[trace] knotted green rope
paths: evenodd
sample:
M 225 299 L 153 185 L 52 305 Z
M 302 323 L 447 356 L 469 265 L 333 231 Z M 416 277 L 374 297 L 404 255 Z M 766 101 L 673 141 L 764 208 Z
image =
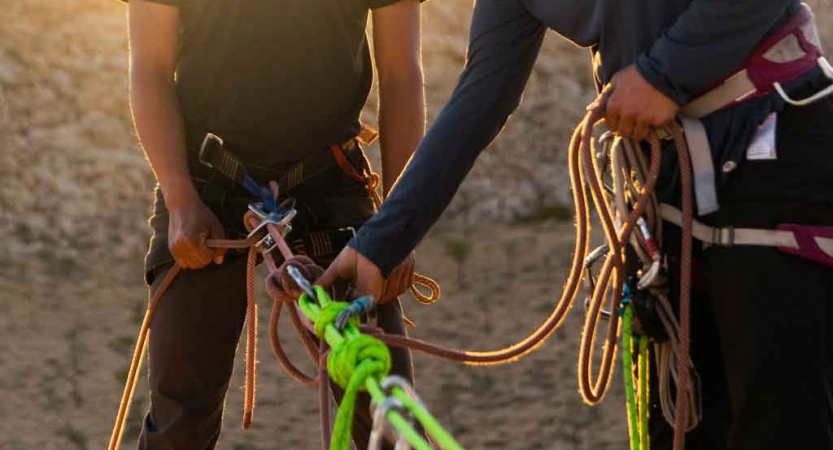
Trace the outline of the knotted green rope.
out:
M 304 293 L 299 299 L 299 310 L 314 323 L 316 334 L 330 345 L 331 351 L 327 361 L 328 370 L 334 382 L 345 390 L 336 419 L 330 444 L 330 450 L 345 450 L 350 448 L 352 423 L 358 392 L 368 391 L 374 402 L 381 403 L 389 394 L 397 397 L 411 414 L 444 450 L 463 450 L 459 444 L 419 402 L 397 387 L 387 394 L 381 389 L 380 382 L 389 374 L 391 366 L 391 356 L 388 347 L 378 339 L 360 333 L 358 318 L 352 317 L 341 332 L 334 324 L 339 315 L 350 303 L 332 301 L 327 292 L 319 286 L 315 286 L 317 302 Z M 415 450 L 431 450 L 431 446 L 398 411 L 388 411 L 387 420 Z
M 359 319 L 353 316 L 341 334 L 335 329 L 334 324 L 340 312 L 349 307 L 349 303 L 332 301 L 325 289 L 315 285 L 316 296 L 321 307 L 317 307 L 305 294 L 299 299 L 300 310 L 314 323 L 316 335 L 327 341 L 331 348 L 327 361 L 327 367 L 332 380 L 345 391 L 339 406 L 330 443 L 330 450 L 349 450 L 351 441 L 351 426 L 353 422 L 356 402 L 359 392 L 365 391 L 368 378 L 382 379 L 389 374 L 391 367 L 391 355 L 386 345 L 374 337 L 361 334 L 358 329 Z
M 348 335 L 339 345 L 333 347 L 327 361 L 327 366 L 333 381 L 345 391 L 339 407 L 335 422 L 330 446 L 331 450 L 349 450 L 351 438 L 351 425 L 353 421 L 356 401 L 359 392 L 366 391 L 366 382 L 369 378 L 382 379 L 389 374 L 391 366 L 391 358 L 389 349 L 380 341 L 373 337 L 361 334 Z
M 327 325 L 334 324 L 337 318 L 342 311 L 349 308 L 350 304 L 346 302 L 330 301 L 319 311 L 317 318 L 314 319 L 315 333 L 320 339 L 325 339 Z M 359 321 L 358 317 L 351 317 L 348 324 L 355 326 L 359 326 Z

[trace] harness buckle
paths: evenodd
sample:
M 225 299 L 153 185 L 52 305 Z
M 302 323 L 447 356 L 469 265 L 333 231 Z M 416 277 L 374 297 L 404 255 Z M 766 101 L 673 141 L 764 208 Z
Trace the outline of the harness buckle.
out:
M 724 228 L 716 227 L 712 229 L 712 242 L 716 245 L 727 247 L 733 247 L 735 242 L 735 230 L 733 226 L 725 227 Z
M 583 278 L 586 289 L 592 293 L 596 288 L 595 279 L 592 272 L 592 266 L 600 259 L 606 256 L 609 252 L 609 247 L 605 244 L 595 249 L 587 255 L 583 263 L 584 269 L 584 276 Z M 613 314 L 609 311 L 603 309 L 600 311 L 602 320 L 609 320 Z M 590 297 L 585 297 L 584 304 L 585 310 L 588 310 L 590 306 Z
M 251 238 L 259 235 L 265 231 L 268 225 L 275 225 L 279 230 L 281 237 L 284 238 L 292 231 L 291 222 L 298 212 L 294 207 L 294 200 L 290 199 L 279 205 L 278 212 L 270 213 L 266 212 L 263 204 L 258 202 L 249 204 L 248 208 L 261 222 L 249 232 L 247 238 Z M 261 247 L 262 251 L 267 253 L 273 250 L 277 244 L 272 236 L 267 231 L 266 235 L 255 245 Z

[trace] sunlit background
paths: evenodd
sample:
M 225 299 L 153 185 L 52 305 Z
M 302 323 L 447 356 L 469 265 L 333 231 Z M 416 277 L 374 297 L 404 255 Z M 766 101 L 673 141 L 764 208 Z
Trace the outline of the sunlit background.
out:
M 141 263 L 150 231 L 146 224 L 153 181 L 132 129 L 127 103 L 125 5 L 111 0 L 4 0 L 0 14 L 0 399 L 0 450 L 90 450 L 106 446 L 145 302 Z M 446 215 L 417 253 L 421 268 L 442 281 L 446 297 L 428 310 L 406 299 L 407 314 L 419 324 L 414 335 L 465 348 L 494 349 L 513 342 L 542 322 L 558 296 L 573 249 L 564 157 L 568 134 L 593 94 L 586 50 L 576 49 L 551 32 L 537 64 L 522 106 L 493 148 L 485 154 Z M 623 449 L 626 444 L 625 415 L 619 372 L 608 400 L 598 408 L 584 407 L 578 395 L 575 374 L 580 311 L 575 310 L 567 324 L 535 354 L 508 367 L 469 368 L 417 357 L 418 387 L 430 409 L 468 449 Z M 316 393 L 300 388 L 277 366 L 265 340 L 261 342 L 259 401 L 252 430 L 241 432 L 242 367 L 238 366 L 229 396 L 220 448 L 232 450 L 318 449 Z M 433 0 L 424 4 L 424 56 L 429 117 L 433 119 L 446 101 L 463 64 L 471 5 L 470 0 Z M 123 448 L 133 448 L 148 397 L 145 384 L 139 386 Z M 833 0 L 814 0 L 824 40 L 833 46 Z M 374 124 L 376 100 L 372 96 L 363 118 Z M 261 299 L 263 322 L 271 305 L 265 294 Z M 378 148 L 369 148 L 372 158 L 377 158 Z

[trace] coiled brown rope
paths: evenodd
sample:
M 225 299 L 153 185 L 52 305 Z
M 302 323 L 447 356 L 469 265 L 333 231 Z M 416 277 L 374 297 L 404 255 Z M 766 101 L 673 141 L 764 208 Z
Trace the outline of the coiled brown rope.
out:
M 648 180 L 638 196 L 633 209 L 618 231 L 614 225 L 611 211 L 603 195 L 601 172 L 594 157 L 591 139 L 593 127 L 601 118 L 601 111 L 597 107 L 589 112 L 573 134 L 568 159 L 572 191 L 576 209 L 576 242 L 572 264 L 562 296 L 542 325 L 517 344 L 495 351 L 461 351 L 398 335 L 386 335 L 379 329 L 368 327 L 362 328 L 380 337 L 386 344 L 420 351 L 446 359 L 473 365 L 496 365 L 511 362 L 527 354 L 536 348 L 557 329 L 572 306 L 578 292 L 583 262 L 589 251 L 589 236 L 590 222 L 587 192 L 588 186 L 611 250 L 602 267 L 599 286 L 589 305 L 581 346 L 579 368 L 579 384 L 584 399 L 592 405 L 603 398 L 609 387 L 619 328 L 618 318 L 614 315 L 610 321 L 599 375 L 594 382 L 590 371 L 595 332 L 606 297 L 612 305 L 620 299 L 624 278 L 624 245 L 628 242 L 636 220 L 651 201 L 659 170 L 660 148 L 658 139 L 654 134 L 649 141 L 651 148 L 651 161 Z M 683 198 L 683 242 L 681 260 L 681 282 L 678 387 L 676 403 L 674 450 L 683 449 L 687 409 L 690 317 L 691 222 L 692 214 L 690 166 L 685 142 L 679 129 L 675 127 L 672 131 L 680 160 Z M 293 301 L 298 297 L 297 286 L 290 285 L 283 274 L 286 264 L 279 268 L 269 254 L 263 254 L 271 274 L 267 284 L 267 291 L 275 300 L 270 327 L 270 341 L 277 357 L 290 373 L 305 384 L 322 388 L 322 409 L 324 400 L 321 372 L 315 377 L 305 375 L 293 365 L 281 347 L 277 331 L 282 306 L 285 302 L 294 324 L 311 355 L 320 364 L 324 349 L 317 347 L 307 332 L 312 326 L 299 317 Z M 151 302 L 142 327 L 111 440 L 109 450 L 116 450 L 122 432 L 127 409 L 132 395 L 154 308 L 180 269 L 176 266 L 168 274 Z M 251 416 L 254 406 L 254 355 L 247 351 L 247 378 L 245 415 Z M 272 224 L 267 228 L 287 262 L 294 259 L 279 230 Z M 233 248 L 252 247 L 255 242 L 247 241 L 215 241 L 209 245 Z M 250 303 L 254 300 L 253 279 L 254 263 L 247 271 L 247 291 Z M 255 346 L 256 331 L 251 333 L 255 320 L 250 320 L 247 348 Z M 256 317 L 256 306 L 247 308 L 247 318 Z M 301 267 L 315 266 L 294 260 Z M 322 439 L 329 434 L 323 429 Z M 315 274 L 307 273 L 311 280 Z

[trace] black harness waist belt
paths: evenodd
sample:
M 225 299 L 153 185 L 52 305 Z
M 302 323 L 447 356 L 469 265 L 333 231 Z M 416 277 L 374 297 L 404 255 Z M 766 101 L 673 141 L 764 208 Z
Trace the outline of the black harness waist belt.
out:
M 242 217 L 255 197 L 254 192 L 268 182 L 276 182 L 280 200 L 295 199 L 298 214 L 293 220 L 293 231 L 287 238 L 295 253 L 307 255 L 315 259 L 335 256 L 355 234 L 357 228 L 321 229 L 332 218 L 326 200 L 327 194 L 345 181 L 366 185 L 370 170 L 369 164 L 354 138 L 340 145 L 332 145 L 314 152 L 308 157 L 296 163 L 280 167 L 265 167 L 243 162 L 227 148 L 220 137 L 207 132 L 200 140 L 199 146 L 190 141 L 188 156 L 192 176 L 205 182 L 201 192 L 203 200 L 214 210 L 223 212 L 223 216 L 237 218 L 242 224 Z M 234 223 L 224 223 L 242 232 L 241 225 Z

